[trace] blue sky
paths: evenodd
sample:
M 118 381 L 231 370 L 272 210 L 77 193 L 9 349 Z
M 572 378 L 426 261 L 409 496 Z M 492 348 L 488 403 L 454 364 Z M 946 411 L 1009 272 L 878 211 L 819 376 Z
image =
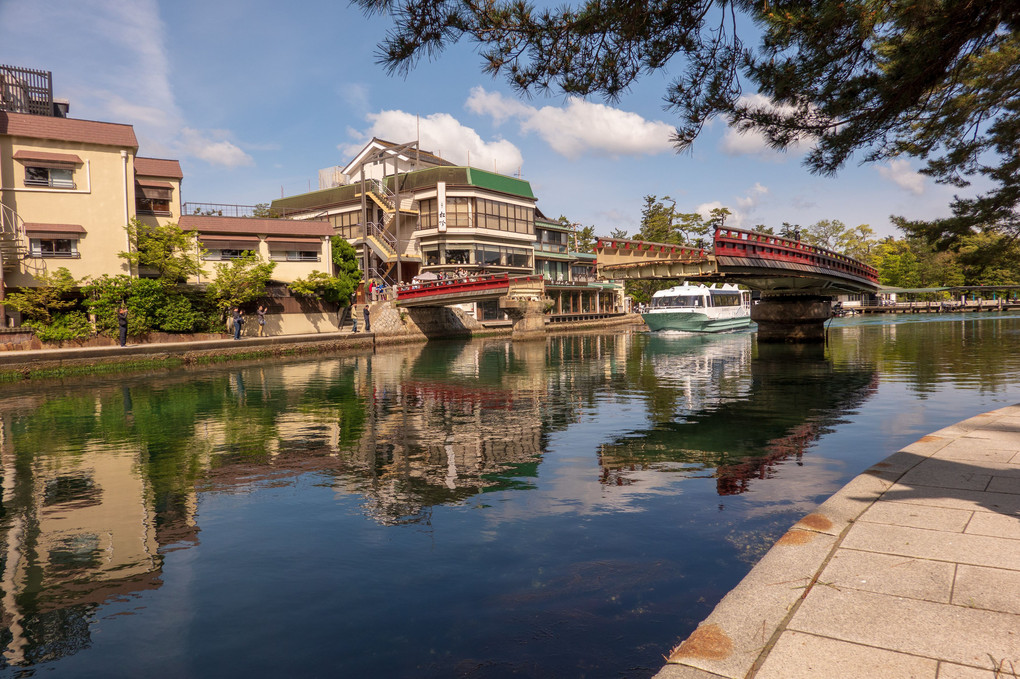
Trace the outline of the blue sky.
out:
M 802 152 L 773 153 L 754 136 L 738 136 L 718 119 L 703 132 L 692 153 L 677 155 L 668 141 L 674 124 L 661 99 L 673 73 L 650 74 L 616 103 L 555 96 L 520 99 L 504 83 L 481 73 L 481 62 L 470 43 L 453 46 L 433 62 L 423 62 L 406 78 L 388 75 L 375 61 L 376 43 L 385 35 L 389 19 L 366 16 L 343 1 L 181 0 L 0 0 L 0 62 L 53 71 L 55 96 L 70 100 L 72 117 L 132 124 L 141 143 L 140 155 L 180 159 L 185 175 L 182 191 L 184 201 L 252 204 L 317 188 L 318 169 L 345 164 L 372 135 L 402 144 L 421 136 L 422 147 L 455 162 L 522 176 L 531 183 L 544 213 L 553 218 L 561 215 L 608 235 L 613 228 L 636 232 L 645 195 L 670 196 L 682 212 L 704 212 L 722 205 L 735 212 L 728 225 L 749 227 L 757 223 L 777 227 L 784 221 L 806 226 L 824 218 L 869 225 L 880 235 L 900 235 L 888 221 L 891 213 L 918 220 L 946 215 L 953 191 L 915 173 L 918 163 L 907 159 L 876 165 L 846 167 L 835 179 L 813 176 L 801 165 Z

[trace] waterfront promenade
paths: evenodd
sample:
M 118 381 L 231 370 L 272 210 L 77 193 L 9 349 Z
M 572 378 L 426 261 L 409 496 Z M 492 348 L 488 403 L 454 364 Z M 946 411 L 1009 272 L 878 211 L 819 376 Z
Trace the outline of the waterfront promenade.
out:
M 1002 679 L 1020 677 L 1020 404 L 980 415 L 927 435 L 865 471 L 791 528 L 686 640 L 675 648 L 657 679 L 802 679 L 833 678 Z

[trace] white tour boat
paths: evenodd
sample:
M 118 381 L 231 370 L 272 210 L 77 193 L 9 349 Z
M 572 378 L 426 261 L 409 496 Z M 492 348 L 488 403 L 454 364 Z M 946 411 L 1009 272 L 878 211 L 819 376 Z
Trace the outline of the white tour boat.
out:
M 653 295 L 650 306 L 641 316 L 651 331 L 670 330 L 693 332 L 717 332 L 747 328 L 750 324 L 750 292 L 733 285 L 708 286 L 685 284 L 657 292 Z

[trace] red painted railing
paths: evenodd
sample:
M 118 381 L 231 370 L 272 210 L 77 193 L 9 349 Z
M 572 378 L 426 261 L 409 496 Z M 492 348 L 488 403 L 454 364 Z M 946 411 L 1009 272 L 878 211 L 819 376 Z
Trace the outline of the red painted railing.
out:
M 511 276 L 505 273 L 450 279 L 440 279 L 397 286 L 397 300 L 405 300 L 443 295 L 459 294 L 492 290 L 507 289 L 511 281 L 530 280 L 539 280 L 541 276 Z
M 622 239 L 597 239 L 596 250 L 607 248 L 611 249 L 656 252 L 664 254 L 669 254 L 674 257 L 704 259 L 705 255 L 705 248 L 694 248 L 677 245 L 664 244 Z
M 824 248 L 813 246 L 794 240 L 771 235 L 737 229 L 716 229 L 714 237 L 714 256 L 719 257 L 734 257 L 763 259 L 815 266 L 841 272 L 878 284 L 878 270 L 847 256 Z

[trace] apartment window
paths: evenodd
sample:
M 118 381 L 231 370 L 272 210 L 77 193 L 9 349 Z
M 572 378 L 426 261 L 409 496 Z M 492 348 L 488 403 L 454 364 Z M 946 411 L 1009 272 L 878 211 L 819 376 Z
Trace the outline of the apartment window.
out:
M 73 179 L 73 168 L 67 168 L 45 167 L 39 166 L 25 166 L 25 186 L 41 186 L 65 189 L 76 189 Z
M 140 197 L 136 199 L 136 212 L 140 214 L 147 214 L 165 216 L 171 216 L 169 200 Z
M 77 239 L 67 238 L 30 238 L 29 243 L 30 254 L 32 257 L 49 258 L 79 258 L 80 256 L 77 250 Z

